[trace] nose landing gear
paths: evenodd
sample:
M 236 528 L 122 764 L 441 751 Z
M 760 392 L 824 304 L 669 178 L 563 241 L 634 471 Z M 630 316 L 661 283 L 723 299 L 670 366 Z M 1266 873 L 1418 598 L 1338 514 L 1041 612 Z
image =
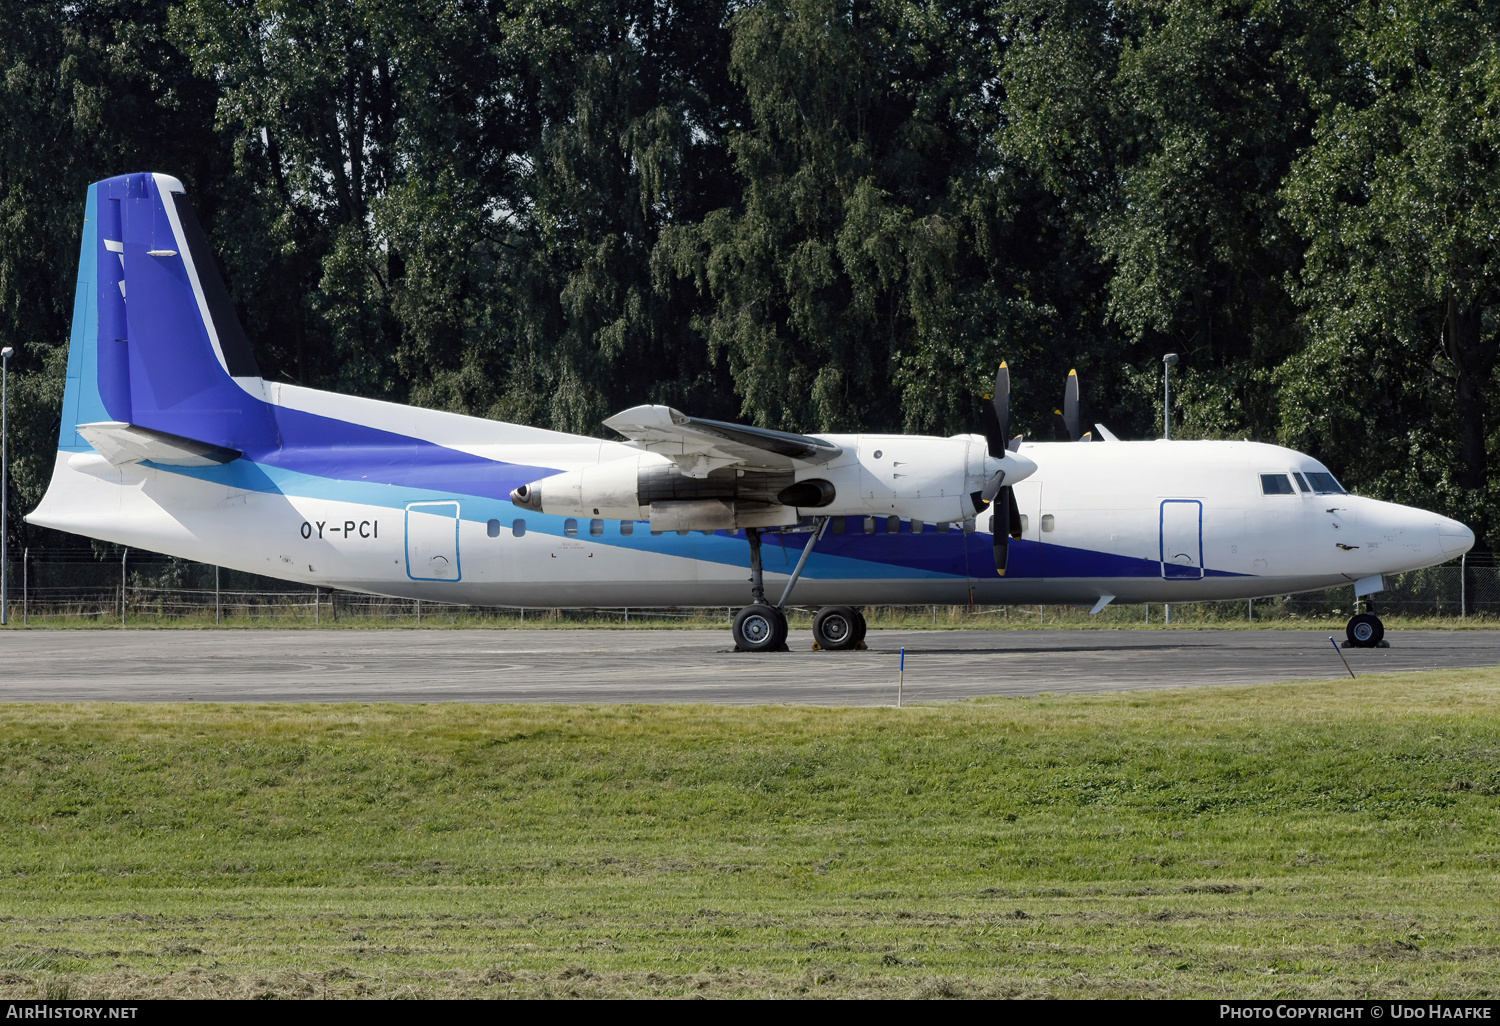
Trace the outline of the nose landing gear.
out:
M 1353 616 L 1346 625 L 1346 641 L 1343 647 L 1364 648 L 1389 647 L 1389 643 L 1384 641 L 1384 624 L 1375 614 L 1373 604 L 1366 602 L 1366 612 Z

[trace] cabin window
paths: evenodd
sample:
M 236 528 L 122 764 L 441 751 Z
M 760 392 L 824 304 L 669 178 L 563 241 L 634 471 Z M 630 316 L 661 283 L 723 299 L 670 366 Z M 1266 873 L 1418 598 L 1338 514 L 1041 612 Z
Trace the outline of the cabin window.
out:
M 1293 472 L 1292 476 L 1295 480 L 1301 492 L 1305 494 L 1311 491 L 1306 480 L 1300 472 Z
M 620 534 L 623 536 L 629 536 L 633 534 L 634 522 L 629 520 L 620 522 Z
M 940 522 L 936 524 L 936 530 L 940 533 L 948 533 L 952 526 L 950 522 Z
M 497 519 L 490 519 L 487 524 L 487 536 L 491 538 L 495 538 L 499 536 L 501 531 L 501 522 Z
M 921 534 L 924 530 L 924 522 L 919 520 L 913 519 L 911 522 L 911 534 Z
M 865 517 L 863 520 L 863 529 L 864 533 L 869 534 L 875 533 L 875 517 Z
M 1316 494 L 1346 494 L 1345 490 L 1336 480 L 1332 474 L 1324 472 L 1308 472 L 1306 476 Z
M 512 532 L 514 537 L 523 537 L 526 532 L 526 523 L 525 519 L 515 519 L 512 525 Z
M 900 516 L 892 515 L 887 517 L 886 524 L 886 531 L 890 534 L 897 534 L 900 530 Z
M 1054 531 L 1055 527 L 1055 517 L 1051 514 L 1046 514 L 1041 517 L 1041 531 L 1045 533 L 1050 533 Z
M 567 537 L 576 537 L 578 533 L 578 523 L 576 519 L 572 518 L 567 518 L 564 524 L 564 532 Z
M 1023 535 L 1029 528 L 1029 516 L 1025 514 L 1020 514 L 1020 528 Z
M 961 524 L 962 532 L 966 534 L 973 533 L 976 529 L 976 521 L 972 519 L 965 519 Z
M 1262 474 L 1260 477 L 1263 494 L 1268 495 L 1290 495 L 1294 493 L 1291 481 L 1285 474 Z
M 845 517 L 839 516 L 832 517 L 832 525 L 833 533 L 838 534 L 844 534 L 846 529 Z
M 603 536 L 604 524 L 602 519 L 591 519 L 590 524 L 590 536 Z

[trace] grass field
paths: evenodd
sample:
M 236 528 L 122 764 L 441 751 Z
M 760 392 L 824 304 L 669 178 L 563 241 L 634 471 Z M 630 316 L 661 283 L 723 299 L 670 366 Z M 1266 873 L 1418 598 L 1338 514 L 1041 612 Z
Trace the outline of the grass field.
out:
M 1500 995 L 1500 806 L 1500 669 L 1247 688 L 1015 699 L 898 709 L 436 705 L 0 705 L 0 997 L 202 996 L 1010 996 L 1471 997 Z

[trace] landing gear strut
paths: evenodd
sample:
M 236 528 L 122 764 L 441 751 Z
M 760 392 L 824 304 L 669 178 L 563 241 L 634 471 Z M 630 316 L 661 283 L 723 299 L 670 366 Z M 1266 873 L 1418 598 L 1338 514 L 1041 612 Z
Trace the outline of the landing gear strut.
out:
M 1351 617 L 1346 626 L 1346 642 L 1344 647 L 1368 648 L 1389 647 L 1384 641 L 1384 627 L 1382 621 L 1375 615 L 1374 604 L 1366 602 L 1366 612 Z
M 761 530 L 747 527 L 746 534 L 750 544 L 751 564 L 752 604 L 742 609 L 735 619 L 732 631 L 737 651 L 754 652 L 787 651 L 786 641 L 788 632 L 787 621 L 779 606 L 772 606 L 766 600 L 763 579 L 761 552 Z M 821 530 L 813 532 L 797 570 L 798 575 L 817 535 Z
M 826 527 L 829 517 L 818 517 L 811 529 L 801 556 L 778 603 L 771 605 L 765 595 L 761 556 L 762 530 L 754 528 L 745 529 L 751 552 L 751 582 L 752 604 L 743 608 L 735 618 L 733 632 L 736 650 L 748 652 L 787 651 L 788 626 L 783 610 L 806 564 L 814 546 Z M 819 611 L 812 627 L 818 648 L 840 650 L 861 647 L 867 630 L 865 619 L 858 609 L 846 606 L 829 606 Z

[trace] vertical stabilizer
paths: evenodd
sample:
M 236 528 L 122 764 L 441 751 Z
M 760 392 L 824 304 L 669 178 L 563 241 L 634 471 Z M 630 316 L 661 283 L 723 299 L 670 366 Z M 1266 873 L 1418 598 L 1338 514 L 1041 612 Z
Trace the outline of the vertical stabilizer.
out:
M 275 421 L 266 403 L 260 374 L 194 212 L 178 180 L 161 174 L 132 174 L 92 184 L 87 197 L 70 347 L 68 377 L 59 445 L 63 451 L 88 451 L 91 447 L 77 426 L 104 423 L 125 424 L 244 453 L 266 451 L 277 445 Z

